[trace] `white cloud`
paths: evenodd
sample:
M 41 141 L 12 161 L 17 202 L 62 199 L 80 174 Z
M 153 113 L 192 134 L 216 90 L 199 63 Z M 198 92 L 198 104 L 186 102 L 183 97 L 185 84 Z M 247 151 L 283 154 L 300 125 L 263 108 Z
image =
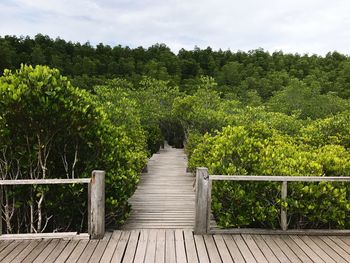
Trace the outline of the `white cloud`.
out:
M 0 35 L 29 35 L 33 36 L 38 33 L 47 34 L 54 38 L 58 36 L 67 40 L 84 42 L 89 41 L 94 44 L 101 42 L 112 45 L 120 44 L 135 47 L 142 45 L 146 47 L 156 43 L 165 43 L 176 51 L 182 48 L 191 49 L 196 45 L 203 48 L 210 46 L 215 49 L 248 50 L 261 47 L 270 51 L 281 50 L 286 52 L 311 53 L 325 54 L 329 51 L 337 50 L 349 54 L 350 40 L 350 18 L 348 14 L 350 10 L 350 3 L 346 0 L 335 0 L 331 2 L 324 0 L 286 0 L 282 1 L 272 0 L 247 0 L 243 1 L 231 0 L 191 0 L 136 0 L 132 1 L 124 0 L 45 0 L 2 0 L 0 4 L 1 15 L 0 20 Z

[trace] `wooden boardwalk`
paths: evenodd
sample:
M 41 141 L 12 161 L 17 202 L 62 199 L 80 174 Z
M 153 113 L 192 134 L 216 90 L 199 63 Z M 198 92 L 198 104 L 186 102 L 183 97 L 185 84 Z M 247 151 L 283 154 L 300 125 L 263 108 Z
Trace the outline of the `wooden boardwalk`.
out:
M 108 232 L 102 240 L 70 239 L 0 240 L 0 262 L 8 263 L 13 262 L 43 262 L 47 263 L 56 262 L 114 262 L 186 262 L 190 263 L 203 262 L 264 262 L 310 262 L 337 263 L 350 262 L 350 236 L 267 235 L 232 234 L 220 235 L 194 235 L 192 230 L 194 221 L 194 203 L 195 195 L 193 187 L 193 177 L 186 172 L 187 160 L 183 150 L 174 149 L 167 146 L 151 158 L 148 165 L 149 172 L 142 175 L 138 189 L 130 200 L 133 208 L 131 215 L 123 230 Z
M 350 262 L 350 237 L 334 236 L 309 236 L 275 235 L 194 235 L 191 230 L 158 229 L 154 230 L 144 229 L 145 230 L 116 231 L 107 233 L 103 240 L 70 240 L 56 239 L 38 240 L 0 241 L 0 262 L 43 262 L 47 263 L 56 262 L 137 262 L 186 262 L 190 263 L 201 262 L 299 262 L 318 262 L 335 263 Z
M 193 229 L 194 224 L 195 200 L 195 193 L 193 185 L 194 181 L 194 176 L 190 173 L 186 173 L 187 163 L 187 158 L 183 150 L 173 148 L 166 144 L 163 150 L 162 148 L 158 154 L 154 154 L 148 163 L 148 173 L 142 174 L 136 191 L 129 201 L 132 206 L 132 212 L 123 229 L 144 229 L 149 228 L 158 229 L 162 228 L 179 229 Z

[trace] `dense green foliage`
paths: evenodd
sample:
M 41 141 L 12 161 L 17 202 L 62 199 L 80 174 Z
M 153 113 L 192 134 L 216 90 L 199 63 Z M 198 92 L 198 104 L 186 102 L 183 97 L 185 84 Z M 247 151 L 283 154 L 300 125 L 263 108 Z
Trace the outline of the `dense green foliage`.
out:
M 147 48 L 111 47 L 103 44 L 93 47 L 89 44 L 72 43 L 38 34 L 34 39 L 8 36 L 0 37 L 0 72 L 4 74 L 0 79 L 0 173 L 3 179 L 18 178 L 57 178 L 88 177 L 93 169 L 107 170 L 106 199 L 108 224 L 121 224 L 130 210 L 127 201 L 137 186 L 138 176 L 146 162 L 146 157 L 156 152 L 165 140 L 177 147 L 185 146 L 190 168 L 205 166 L 214 174 L 317 176 L 345 176 L 350 174 L 350 57 L 334 52 L 325 56 L 273 53 L 266 52 L 260 49 L 247 52 L 214 51 L 210 48 L 188 51 L 181 49 L 177 55 L 162 43 Z M 290 183 L 287 203 L 280 202 L 280 183 L 239 183 L 217 182 L 213 186 L 213 212 L 221 227 L 278 227 L 280 206 L 288 207 L 289 227 L 294 228 L 350 228 L 350 187 L 339 183 Z M 82 229 L 86 226 L 86 191 L 77 185 L 64 187 L 9 188 L 3 193 L 7 209 L 3 214 L 8 231 L 43 231 L 47 219 L 49 230 Z M 18 214 L 25 215 L 25 219 L 19 219 Z M 66 207 L 59 202 L 73 204 Z M 24 66 L 20 64 L 48 66 Z

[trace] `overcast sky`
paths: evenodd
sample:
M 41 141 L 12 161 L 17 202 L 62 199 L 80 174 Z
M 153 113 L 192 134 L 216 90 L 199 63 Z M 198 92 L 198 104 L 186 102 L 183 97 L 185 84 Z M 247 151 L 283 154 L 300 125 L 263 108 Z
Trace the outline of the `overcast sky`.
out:
M 157 43 L 164 43 L 176 52 L 181 48 L 192 49 L 196 46 L 203 48 L 210 46 L 214 49 L 247 50 L 261 48 L 271 51 L 281 50 L 285 52 L 317 54 L 323 55 L 330 51 L 336 50 L 343 53 L 350 54 L 350 0 L 344 0 L 193 0 L 38 0 L 0 0 L 0 35 L 25 35 L 33 36 L 38 33 L 46 34 L 53 38 L 58 37 L 75 42 L 89 42 L 94 45 L 101 42 L 113 46 L 120 44 L 124 46 L 136 47 L 141 46 L 147 47 Z

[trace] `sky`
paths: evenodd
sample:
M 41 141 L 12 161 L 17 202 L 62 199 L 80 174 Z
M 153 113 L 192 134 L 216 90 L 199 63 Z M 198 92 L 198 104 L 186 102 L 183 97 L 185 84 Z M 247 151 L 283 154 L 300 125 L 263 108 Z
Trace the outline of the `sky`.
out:
M 220 49 L 236 51 L 240 50 L 247 51 L 259 48 L 272 52 L 281 50 L 286 53 L 313 54 L 323 55 L 331 51 L 336 51 L 346 54 L 350 54 L 350 0 L 344 0 L 228 0 L 94 0 L 0 0 L 0 35 L 34 36 L 38 33 L 48 35 L 52 38 L 59 37 L 68 41 L 85 43 L 89 41 L 93 46 L 102 43 L 113 46 L 117 45 L 128 46 L 134 48 L 139 46 L 148 47 L 157 43 L 164 43 L 176 53 L 181 47 L 191 51 L 194 47 L 205 48 L 209 46 L 216 50 Z

